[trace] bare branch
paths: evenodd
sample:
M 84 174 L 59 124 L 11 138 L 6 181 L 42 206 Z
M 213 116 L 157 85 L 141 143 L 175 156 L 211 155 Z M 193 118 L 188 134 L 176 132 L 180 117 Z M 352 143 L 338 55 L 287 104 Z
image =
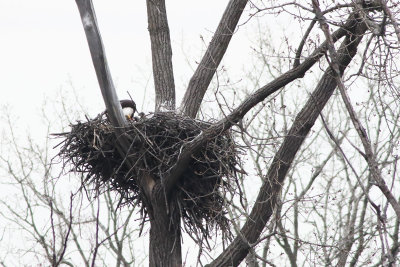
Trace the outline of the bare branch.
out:
M 165 2 L 164 0 L 147 0 L 148 28 L 150 34 L 152 58 L 153 74 L 156 98 L 155 105 L 155 110 L 158 111 L 165 109 L 170 110 L 175 110 L 175 88 L 172 61 L 172 53 L 170 35 L 167 17 Z
M 370 170 L 379 188 L 392 206 L 398 218 L 400 218 L 400 206 L 388 187 L 385 182 L 379 169 L 375 153 L 373 152 L 370 140 L 365 129 L 358 118 L 353 108 L 340 74 L 340 63 L 338 62 L 339 54 L 336 50 L 333 43 L 332 37 L 329 31 L 329 27 L 324 16 L 323 16 L 317 0 L 312 0 L 316 15 L 321 25 L 321 28 L 328 42 L 328 46 L 331 59 L 330 65 L 334 71 L 334 75 L 337 81 L 338 87 L 347 110 L 354 126 L 362 142 L 365 152 L 365 158 L 368 164 Z
M 114 86 L 110 71 L 109 70 L 104 48 L 99 30 L 95 13 L 92 2 L 91 0 L 75 0 L 78 7 L 88 43 L 93 63 L 102 94 L 108 113 L 111 123 L 116 127 L 121 127 L 126 124 L 122 111 Z
M 389 18 L 392 24 L 396 34 L 397 38 L 400 44 L 400 29 L 399 22 L 398 24 L 396 18 L 387 5 L 387 1 L 383 0 L 379 0 L 380 4 L 381 4 L 383 9 L 385 13 Z
M 298 48 L 297 48 L 294 62 L 293 66 L 294 68 L 296 67 L 300 64 L 300 60 L 301 54 L 303 50 L 303 48 L 307 39 L 313 28 L 316 22 L 316 20 L 312 20 L 304 35 L 305 36 L 303 36 Z
M 114 86 L 108 66 L 102 41 L 98 27 L 93 5 L 91 0 L 75 0 L 79 10 L 82 22 L 88 42 L 94 66 L 100 87 L 110 120 L 115 129 L 116 134 L 119 141 L 117 148 L 119 152 L 123 156 L 127 155 L 130 146 L 130 142 L 127 137 L 127 136 L 122 128 L 125 125 L 126 121 L 121 108 Z M 151 181 L 146 180 L 146 178 L 139 179 L 139 182 L 143 187 L 147 196 L 149 197 L 151 189 Z M 132 164 L 128 158 L 126 164 Z
M 181 112 L 186 115 L 193 118 L 195 117 L 199 109 L 205 93 L 227 49 L 241 15 L 248 1 L 249 0 L 230 0 L 227 6 L 215 33 L 201 61 L 191 79 L 180 107 Z
M 57 262 L 55 262 L 54 266 L 59 266 L 63 260 L 64 256 L 66 252 L 67 246 L 68 246 L 69 236 L 71 232 L 73 220 L 72 210 L 73 206 L 73 194 L 71 194 L 70 197 L 69 217 L 69 219 L 67 225 L 67 232 L 65 235 L 64 240 L 59 258 Z M 53 210 L 53 207 L 52 208 Z

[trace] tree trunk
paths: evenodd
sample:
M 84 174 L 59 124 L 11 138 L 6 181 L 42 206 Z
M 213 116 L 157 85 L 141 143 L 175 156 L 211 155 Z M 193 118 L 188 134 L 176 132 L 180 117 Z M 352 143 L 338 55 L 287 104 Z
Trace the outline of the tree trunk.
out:
M 152 215 L 150 219 L 150 226 L 151 224 L 150 233 L 149 258 L 149 267 L 178 267 L 182 266 L 181 247 L 181 239 L 180 216 L 178 209 L 166 208 L 164 195 L 162 190 L 157 193 L 157 203 L 153 203 Z

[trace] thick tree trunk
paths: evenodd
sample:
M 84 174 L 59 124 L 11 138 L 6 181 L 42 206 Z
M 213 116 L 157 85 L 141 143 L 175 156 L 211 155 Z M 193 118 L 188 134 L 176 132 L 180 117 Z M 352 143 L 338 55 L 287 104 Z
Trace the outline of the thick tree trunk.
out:
M 182 266 L 181 245 L 180 215 L 178 210 L 172 210 L 168 215 L 164 200 L 162 203 L 157 203 L 157 205 L 153 205 L 153 215 L 150 221 L 151 228 L 150 229 L 149 263 L 149 267 L 178 267 Z

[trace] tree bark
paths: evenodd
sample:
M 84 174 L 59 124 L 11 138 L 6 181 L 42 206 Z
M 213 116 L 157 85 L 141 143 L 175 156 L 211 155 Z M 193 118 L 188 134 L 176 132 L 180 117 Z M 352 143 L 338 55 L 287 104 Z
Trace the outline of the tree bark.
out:
M 152 60 L 153 74 L 156 98 L 155 105 L 155 111 L 170 110 L 175 110 L 175 90 L 172 60 L 172 54 L 170 34 L 167 17 L 165 2 L 164 0 L 147 0 L 148 26 L 151 44 Z
M 121 127 L 125 125 L 125 120 L 115 89 L 107 61 L 105 52 L 100 33 L 98 28 L 97 21 L 93 5 L 91 0 L 75 0 L 80 13 L 81 19 L 85 32 L 87 38 L 88 44 L 96 74 L 106 108 L 107 109 L 109 118 L 113 126 L 117 127 Z
M 154 188 L 152 196 L 152 211 L 150 217 L 149 258 L 149 267 L 178 267 L 182 266 L 181 242 L 180 214 L 178 209 L 173 209 L 170 205 L 166 209 L 166 201 L 163 188 L 162 186 Z
M 100 88 L 107 111 L 109 119 L 115 130 L 116 136 L 119 142 L 118 143 L 117 148 L 122 157 L 125 157 L 129 148 L 130 142 L 123 128 L 125 126 L 126 122 L 124 115 L 123 115 L 121 106 L 116 93 L 111 74 L 109 69 L 101 36 L 98 28 L 97 21 L 93 5 L 91 0 L 75 0 L 80 13 L 81 19 L 84 29 L 96 74 Z M 129 158 L 126 164 L 131 164 Z
M 206 91 L 227 49 L 235 30 L 241 15 L 248 1 L 249 0 L 230 0 L 226 8 L 215 33 L 201 61 L 191 79 L 180 107 L 182 113 L 190 117 L 195 118 Z
M 303 108 L 297 116 L 288 134 L 274 158 L 262 185 L 253 208 L 240 233 L 234 240 L 209 266 L 238 266 L 248 253 L 249 249 L 256 244 L 265 226 L 269 220 L 276 206 L 277 198 L 282 188 L 287 173 L 296 154 L 316 120 L 318 116 L 336 88 L 337 82 L 333 70 L 328 68 L 316 88 Z M 339 50 L 340 55 L 339 59 L 341 75 L 343 75 L 344 70 L 348 65 L 356 53 L 358 44 L 359 44 L 367 28 L 364 22 L 358 22 L 355 27 L 349 30 L 348 35 L 343 42 Z

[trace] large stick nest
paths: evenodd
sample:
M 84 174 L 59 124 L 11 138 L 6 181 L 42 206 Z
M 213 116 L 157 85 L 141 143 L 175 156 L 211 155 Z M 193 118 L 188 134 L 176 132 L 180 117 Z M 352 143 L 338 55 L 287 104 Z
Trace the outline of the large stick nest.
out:
M 151 114 L 129 124 L 125 129 L 131 140 L 128 156 L 131 165 L 126 164 L 126 159 L 118 152 L 114 128 L 103 113 L 93 119 L 71 125 L 71 132 L 60 134 L 64 139 L 61 143 L 59 155 L 64 160 L 64 167 L 72 165 L 72 170 L 84 173 L 82 184 L 86 187 L 90 185 L 106 190 L 110 188 L 119 192 L 123 203 L 127 203 L 140 206 L 144 219 L 147 214 L 145 207 L 145 197 L 137 181 L 145 172 L 150 174 L 156 182 L 165 176 L 168 170 L 175 164 L 182 147 L 185 143 L 190 141 L 211 125 L 207 122 L 195 120 L 170 112 Z M 238 149 L 232 138 L 230 132 L 226 132 L 208 141 L 202 148 L 195 153 L 172 194 L 170 206 L 180 211 L 186 231 L 199 239 L 209 238 L 213 228 L 220 229 L 224 234 L 229 233 L 228 219 L 225 215 L 224 197 L 227 192 L 234 194 L 237 188 L 238 180 L 236 171 L 239 165 Z

